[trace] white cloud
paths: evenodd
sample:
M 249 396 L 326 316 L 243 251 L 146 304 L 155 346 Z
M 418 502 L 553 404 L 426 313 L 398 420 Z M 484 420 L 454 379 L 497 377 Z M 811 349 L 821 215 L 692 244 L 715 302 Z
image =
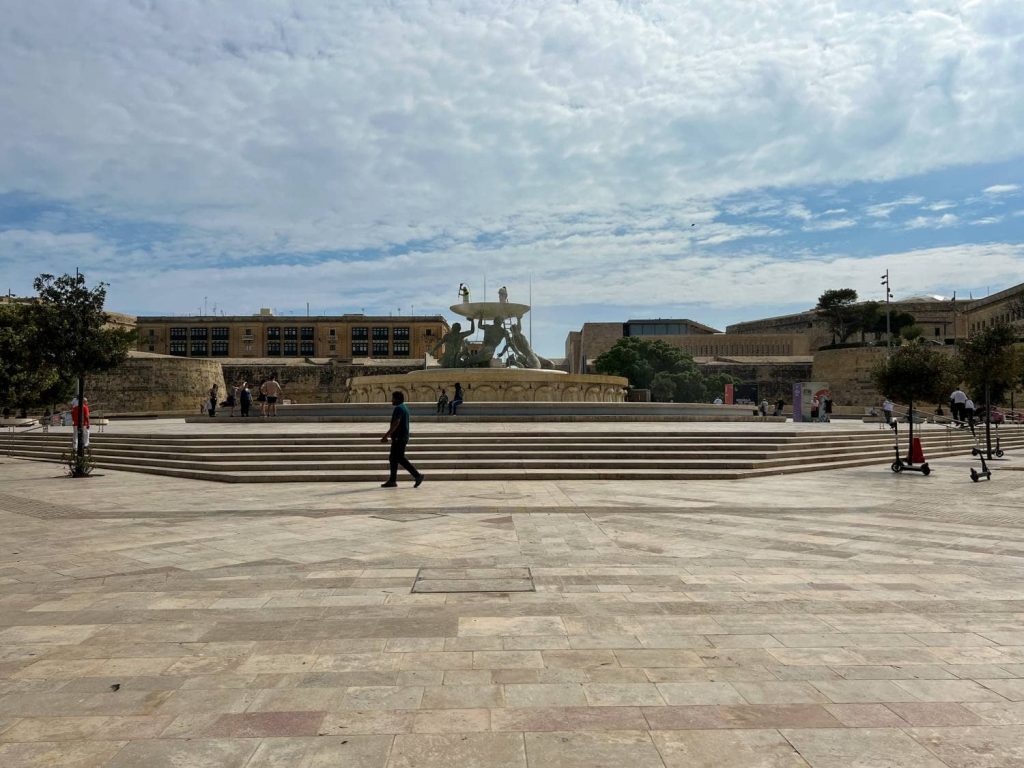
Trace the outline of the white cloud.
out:
M 935 212 L 946 210 L 957 207 L 957 203 L 950 201 L 940 201 L 923 206 L 924 209 Z
M 959 217 L 953 214 L 944 214 L 941 216 L 918 216 L 907 221 L 904 225 L 905 228 L 910 230 L 921 229 L 941 229 L 951 227 L 957 225 L 960 221 Z
M 1000 216 L 991 216 L 989 217 L 985 217 L 971 221 L 970 224 L 973 225 L 991 225 L 1000 223 L 1004 217 Z
M 987 187 L 983 191 L 984 195 L 996 196 L 1014 193 L 1020 189 L 1020 185 L 1014 184 L 1000 184 Z
M 865 207 L 865 211 L 866 215 L 876 218 L 888 218 L 894 210 L 900 207 L 917 205 L 923 202 L 924 198 L 917 196 L 906 196 L 899 199 L 883 203 L 870 205 Z
M 838 219 L 823 219 L 807 223 L 802 227 L 802 231 L 809 232 L 817 232 L 832 231 L 852 227 L 857 224 L 857 220 L 850 218 L 842 218 Z

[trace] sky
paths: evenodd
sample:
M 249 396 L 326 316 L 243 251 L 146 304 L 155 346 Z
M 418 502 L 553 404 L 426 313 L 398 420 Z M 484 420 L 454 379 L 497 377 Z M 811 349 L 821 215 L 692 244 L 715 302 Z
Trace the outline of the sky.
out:
M 0 291 L 30 296 L 33 276 L 82 270 L 89 281 L 109 283 L 107 309 L 134 314 L 250 314 L 269 306 L 278 314 L 446 314 L 465 281 L 474 300 L 493 299 L 505 284 L 511 301 L 530 302 L 533 344 L 542 355 L 562 357 L 566 334 L 585 323 L 658 317 L 689 318 L 715 327 L 810 308 L 828 288 L 854 287 L 863 299 L 885 299 L 878 279 L 888 269 L 896 298 L 925 294 L 976 298 L 1024 281 L 1024 4 L 1017 0 L 580 0 L 348 0 L 325 2 L 274 0 L 12 0 L 0 26 Z

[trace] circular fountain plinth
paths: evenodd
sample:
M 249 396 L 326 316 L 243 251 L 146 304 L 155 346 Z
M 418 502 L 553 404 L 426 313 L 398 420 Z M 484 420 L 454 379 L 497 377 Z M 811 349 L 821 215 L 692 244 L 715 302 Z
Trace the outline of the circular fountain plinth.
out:
M 628 381 L 624 378 L 613 376 L 573 374 L 552 370 L 508 368 L 431 368 L 403 374 L 356 377 L 350 380 L 348 401 L 356 403 L 389 402 L 392 391 L 402 391 L 409 402 L 435 402 L 443 387 L 452 396 L 455 383 L 462 383 L 467 401 L 512 402 L 623 402 Z

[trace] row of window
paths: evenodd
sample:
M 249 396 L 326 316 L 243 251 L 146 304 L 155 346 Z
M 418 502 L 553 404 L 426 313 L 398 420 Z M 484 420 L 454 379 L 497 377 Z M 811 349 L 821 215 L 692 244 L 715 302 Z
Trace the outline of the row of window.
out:
M 230 329 L 226 327 L 215 327 L 211 328 L 201 327 L 172 327 L 169 332 L 170 341 L 182 341 L 188 339 L 195 341 L 211 339 L 216 340 L 228 340 L 230 336 Z M 266 340 L 294 340 L 311 341 L 315 339 L 315 327 L 277 327 L 266 327 Z M 376 341 L 383 341 L 391 338 L 395 340 L 410 340 L 410 327 L 404 327 L 372 327 L 372 338 Z M 351 340 L 368 340 L 370 336 L 370 327 L 352 327 L 351 332 Z M 245 328 L 243 339 L 253 339 L 253 328 Z M 329 330 L 330 341 L 336 339 L 336 328 Z M 150 329 L 149 335 L 154 337 L 154 331 Z
M 172 356 L 229 356 L 229 343 L 225 341 L 212 341 L 208 344 L 204 341 L 195 341 L 191 342 L 176 340 L 170 342 L 169 351 Z M 315 356 L 315 342 L 277 341 L 267 341 L 266 356 Z M 371 353 L 375 356 L 410 356 L 410 342 L 396 341 L 389 347 L 389 343 L 385 341 L 373 341 Z M 370 355 L 369 341 L 357 342 L 352 343 L 352 355 L 357 357 Z M 253 353 L 252 344 L 245 344 L 245 352 Z M 331 352 L 336 352 L 336 344 L 331 344 L 329 348 Z M 154 351 L 152 344 L 149 351 Z

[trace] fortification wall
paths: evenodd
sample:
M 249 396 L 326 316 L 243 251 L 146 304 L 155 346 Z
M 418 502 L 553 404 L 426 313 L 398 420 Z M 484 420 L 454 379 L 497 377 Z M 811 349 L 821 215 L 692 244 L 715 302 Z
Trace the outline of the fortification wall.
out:
M 105 413 L 171 411 L 198 411 L 200 402 L 205 400 L 212 384 L 217 383 L 223 399 L 225 384 L 220 362 L 214 359 L 173 357 L 139 352 L 129 352 L 129 358 L 120 366 L 103 374 L 92 374 L 86 380 L 87 396 L 94 409 Z

